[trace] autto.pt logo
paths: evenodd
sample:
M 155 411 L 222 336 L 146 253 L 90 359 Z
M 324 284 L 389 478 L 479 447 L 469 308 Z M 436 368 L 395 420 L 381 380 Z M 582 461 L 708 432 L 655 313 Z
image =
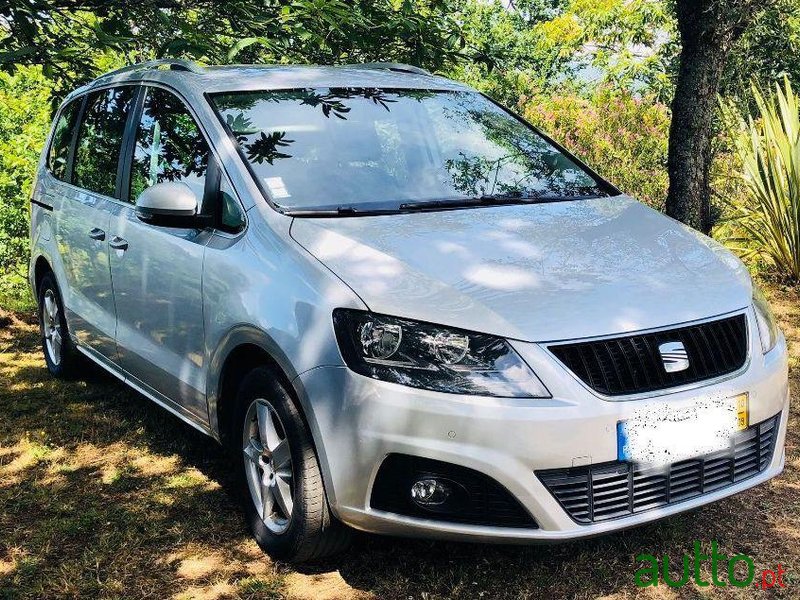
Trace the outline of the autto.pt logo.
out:
M 638 554 L 635 560 L 641 565 L 635 572 L 635 585 L 641 588 L 656 586 L 662 583 L 672 587 L 681 587 L 693 580 L 694 584 L 701 587 L 715 586 L 720 587 L 732 586 L 739 588 L 752 587 L 759 589 L 784 588 L 789 581 L 787 570 L 780 563 L 773 569 L 756 570 L 754 560 L 745 554 L 739 554 L 729 557 L 719 552 L 717 541 L 711 541 L 711 554 L 704 554 L 700 541 L 694 541 L 693 555 L 684 555 L 680 564 L 671 563 L 669 556 L 665 555 L 660 559 L 651 554 Z M 704 565 L 710 565 L 710 578 L 702 572 Z

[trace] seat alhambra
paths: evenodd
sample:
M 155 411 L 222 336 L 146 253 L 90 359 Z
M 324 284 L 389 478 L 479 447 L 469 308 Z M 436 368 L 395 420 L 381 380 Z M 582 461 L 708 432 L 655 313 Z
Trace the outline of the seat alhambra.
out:
M 716 501 L 769 480 L 783 470 L 788 408 L 787 348 L 769 308 L 741 262 L 717 243 L 621 193 L 548 136 L 470 87 L 406 65 L 202 67 L 183 61 L 155 61 L 114 71 L 69 94 L 56 114 L 32 194 L 30 281 L 38 301 L 44 357 L 54 377 L 75 376 L 86 357 L 229 450 L 238 475 L 247 521 L 260 547 L 277 558 L 312 560 L 344 548 L 351 528 L 381 534 L 492 542 L 544 542 L 586 537 L 635 526 Z

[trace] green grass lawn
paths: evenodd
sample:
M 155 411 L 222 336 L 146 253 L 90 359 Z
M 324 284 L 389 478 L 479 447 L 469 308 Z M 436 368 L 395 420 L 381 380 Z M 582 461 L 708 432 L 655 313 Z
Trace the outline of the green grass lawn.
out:
M 719 503 L 651 525 L 594 540 L 551 546 L 508 547 L 414 541 L 358 535 L 350 552 L 327 563 L 299 569 L 270 561 L 249 538 L 232 487 L 230 468 L 221 450 L 212 442 L 123 385 L 90 367 L 79 381 L 64 383 L 48 377 L 40 352 L 37 329 L 30 316 L 0 312 L 0 598 L 386 598 L 431 600 L 437 598 L 624 598 L 636 595 L 653 598 L 759 597 L 770 593 L 745 589 L 686 586 L 677 590 L 661 585 L 643 592 L 633 585 L 637 554 L 669 555 L 676 563 L 699 539 L 707 552 L 713 539 L 727 556 L 744 553 L 754 557 L 757 570 L 783 565 L 788 571 L 788 586 L 777 595 L 800 598 L 800 412 L 800 290 L 772 289 L 769 294 L 791 346 L 794 396 L 790 418 L 786 470 L 777 480 Z M 710 579 L 710 568 L 706 565 L 703 578 Z

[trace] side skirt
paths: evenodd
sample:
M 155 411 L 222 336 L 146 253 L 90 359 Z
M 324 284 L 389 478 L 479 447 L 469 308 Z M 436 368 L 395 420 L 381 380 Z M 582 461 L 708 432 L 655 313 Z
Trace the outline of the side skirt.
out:
M 190 413 L 178 404 L 161 395 L 157 396 L 155 392 L 147 389 L 144 384 L 133 377 L 101 355 L 89 348 L 76 344 L 77 349 L 87 357 L 136 391 L 199 431 L 211 437 L 216 439 L 208 424 L 198 421 L 195 416 Z

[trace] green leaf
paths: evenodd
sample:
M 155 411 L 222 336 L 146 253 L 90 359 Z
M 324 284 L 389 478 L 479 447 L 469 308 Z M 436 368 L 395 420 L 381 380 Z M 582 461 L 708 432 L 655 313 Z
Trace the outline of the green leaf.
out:
M 244 49 L 255 44 L 260 44 L 268 46 L 269 42 L 265 38 L 259 37 L 247 37 L 249 38 L 244 38 L 236 42 L 229 50 L 226 57 L 228 62 L 232 62 L 239 53 Z

